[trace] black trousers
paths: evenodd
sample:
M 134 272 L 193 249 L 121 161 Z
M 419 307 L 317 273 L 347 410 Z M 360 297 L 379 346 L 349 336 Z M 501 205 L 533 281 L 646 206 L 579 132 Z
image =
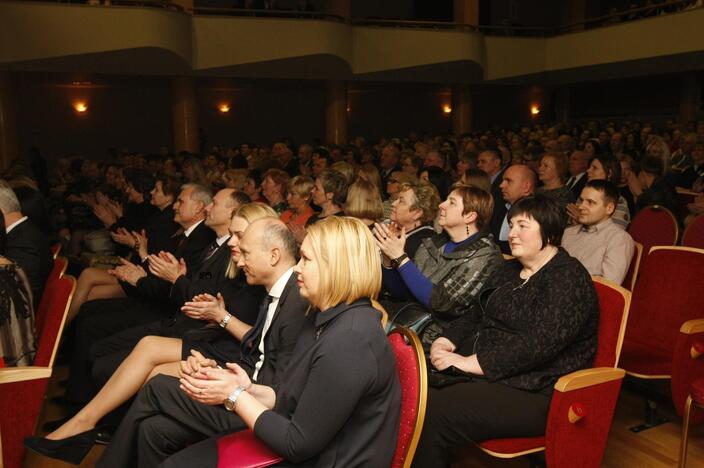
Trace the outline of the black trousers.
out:
M 164 305 L 154 301 L 149 301 L 136 298 L 117 298 L 89 301 L 83 304 L 76 318 L 74 350 L 71 360 L 69 378 L 66 391 L 66 399 L 80 405 L 87 403 L 94 396 L 98 389 L 92 380 L 90 350 L 97 341 L 131 327 L 156 321 L 170 314 L 172 309 L 169 304 Z
M 179 380 L 169 376 L 159 375 L 151 379 L 140 391 L 131 407 L 96 466 L 101 467 L 156 467 L 172 455 L 180 451 L 190 444 L 195 444 L 206 439 L 245 429 L 246 425 L 236 414 L 228 411 L 221 405 L 209 406 L 191 400 L 179 387 Z M 209 448 L 214 446 L 209 442 L 198 446 L 212 462 L 212 455 L 217 456 L 217 449 L 213 455 Z M 177 458 L 165 466 L 188 466 L 173 464 L 179 462 Z M 195 447 L 184 455 L 194 454 Z M 207 463 L 190 466 L 213 466 Z
M 496 383 L 480 382 L 469 382 L 454 385 L 440 389 L 430 388 L 428 398 L 425 420 L 421 436 L 412 466 L 420 468 L 445 467 L 449 466 L 448 452 L 451 448 L 463 446 L 470 441 L 480 441 L 494 438 L 539 436 L 544 434 L 548 411 L 551 399 L 551 393 L 537 393 L 520 390 Z

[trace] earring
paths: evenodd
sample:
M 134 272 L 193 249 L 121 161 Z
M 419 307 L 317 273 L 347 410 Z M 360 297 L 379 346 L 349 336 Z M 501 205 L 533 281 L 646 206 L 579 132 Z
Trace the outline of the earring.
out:
M 468 225 L 466 225 L 466 234 L 469 235 L 470 233 L 470 231 Z

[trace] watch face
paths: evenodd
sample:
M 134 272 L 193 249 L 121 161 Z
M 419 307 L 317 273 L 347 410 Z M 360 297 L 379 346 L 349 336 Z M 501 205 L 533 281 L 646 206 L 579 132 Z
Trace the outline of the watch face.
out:
M 224 403 L 225 408 L 229 411 L 232 411 L 234 408 L 235 402 L 234 402 L 229 398 L 227 398 Z

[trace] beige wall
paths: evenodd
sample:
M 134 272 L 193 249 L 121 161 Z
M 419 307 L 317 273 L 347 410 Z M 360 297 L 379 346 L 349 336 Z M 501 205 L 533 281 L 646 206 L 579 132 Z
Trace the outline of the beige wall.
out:
M 100 54 L 105 63 L 114 63 L 119 52 L 120 72 L 131 74 L 160 74 L 158 67 L 147 67 L 163 53 L 165 64 L 177 56 L 184 62 L 184 71 L 202 75 L 253 76 L 348 80 L 390 70 L 402 70 L 406 79 L 412 81 L 418 70 L 458 63 L 470 64 L 483 70 L 483 80 L 494 81 L 567 70 L 577 70 L 704 51 L 704 9 L 691 11 L 543 39 L 485 36 L 473 31 L 353 26 L 334 21 L 196 16 L 150 8 L 114 7 L 5 1 L 0 4 L 0 69 L 56 71 L 76 69 L 99 72 Z M 481 77 L 460 71 L 452 77 L 444 73 L 419 74 L 416 82 L 437 76 L 437 82 L 477 82 Z M 704 63 L 693 61 L 692 69 L 704 69 Z M 654 69 L 649 73 L 673 71 Z M 165 66 L 162 74 L 172 73 Z M 630 76 L 642 73 L 642 68 Z

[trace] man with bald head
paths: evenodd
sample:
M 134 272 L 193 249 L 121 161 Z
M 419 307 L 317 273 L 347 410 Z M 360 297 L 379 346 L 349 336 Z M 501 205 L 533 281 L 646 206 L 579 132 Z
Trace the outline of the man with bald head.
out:
M 189 445 L 188 449 L 169 460 L 166 466 L 215 466 L 217 462 L 216 436 L 228 432 L 234 432 L 247 427 L 239 417 L 225 408 L 222 403 L 208 405 L 192 400 L 180 388 L 178 378 L 159 375 L 148 381 L 139 393 L 98 464 L 100 466 L 158 466 L 167 458 Z M 264 218 L 251 223 L 240 242 L 241 255 L 238 265 L 245 274 L 248 285 L 262 285 L 268 293 L 261 307 L 257 321 L 241 340 L 240 359 L 235 360 L 251 377 L 254 382 L 274 387 L 279 382 L 288 363 L 298 338 L 304 330 L 312 330 L 314 314 L 307 314 L 308 302 L 300 296 L 293 269 L 298 247 L 295 239 L 285 224 L 274 218 Z M 218 364 L 207 356 L 198 355 L 182 363 L 182 372 L 195 372 L 195 367 L 214 367 Z
M 526 165 L 520 164 L 510 166 L 504 171 L 502 180 L 500 187 L 505 203 L 495 204 L 494 211 L 491 223 L 491 228 L 495 241 L 503 253 L 507 254 L 511 254 L 508 242 L 508 237 L 509 229 L 507 215 L 508 210 L 515 202 L 524 197 L 533 195 L 536 183 L 536 176 L 534 171 Z

